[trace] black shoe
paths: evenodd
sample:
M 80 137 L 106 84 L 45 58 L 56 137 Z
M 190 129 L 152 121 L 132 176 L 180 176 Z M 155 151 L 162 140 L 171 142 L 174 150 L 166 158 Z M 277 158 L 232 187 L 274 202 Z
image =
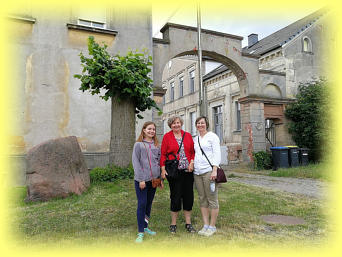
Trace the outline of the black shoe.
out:
M 193 227 L 192 224 L 186 224 L 185 227 L 187 231 L 187 232 L 192 233 L 196 233 L 196 231 Z
M 177 226 L 175 225 L 170 225 L 169 231 L 173 234 L 177 233 L 176 232 Z

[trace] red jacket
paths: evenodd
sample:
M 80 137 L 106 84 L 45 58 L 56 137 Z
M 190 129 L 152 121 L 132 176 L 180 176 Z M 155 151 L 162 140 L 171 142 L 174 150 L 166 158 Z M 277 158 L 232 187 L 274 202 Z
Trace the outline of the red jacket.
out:
M 160 167 L 165 166 L 165 161 L 167 158 L 167 154 L 170 153 L 174 153 L 177 157 L 179 160 L 179 156 L 177 156 L 177 152 L 179 148 L 179 146 L 175 137 L 172 130 L 170 131 L 164 135 L 161 146 L 161 150 Z M 195 153 L 194 150 L 194 144 L 193 139 L 190 133 L 185 132 L 182 129 L 181 131 L 182 137 L 184 133 L 185 133 L 184 140 L 183 139 L 184 151 L 186 156 L 190 164 L 190 162 L 195 159 L 194 158 Z M 174 155 L 169 155 L 169 159 L 174 159 Z

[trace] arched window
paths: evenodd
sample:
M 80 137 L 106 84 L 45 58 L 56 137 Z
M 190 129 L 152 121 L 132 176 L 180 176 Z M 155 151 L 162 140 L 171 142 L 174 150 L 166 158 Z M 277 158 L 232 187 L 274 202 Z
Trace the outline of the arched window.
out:
M 311 41 L 308 37 L 304 37 L 303 40 L 303 51 L 306 52 L 312 52 L 312 46 Z

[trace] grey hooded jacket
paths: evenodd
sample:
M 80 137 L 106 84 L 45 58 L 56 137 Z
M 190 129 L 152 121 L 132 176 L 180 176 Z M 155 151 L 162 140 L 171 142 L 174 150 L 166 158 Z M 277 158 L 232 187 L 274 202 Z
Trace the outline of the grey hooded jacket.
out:
M 160 148 L 155 146 L 153 141 L 152 143 L 144 141 L 142 142 L 135 142 L 132 155 L 132 162 L 134 170 L 134 179 L 139 182 L 144 181 L 151 181 L 151 169 L 152 167 L 152 174 L 153 178 L 160 177 L 160 164 L 159 166 L 161 151 L 160 153 Z M 150 166 L 149 157 L 151 161 L 151 167 Z

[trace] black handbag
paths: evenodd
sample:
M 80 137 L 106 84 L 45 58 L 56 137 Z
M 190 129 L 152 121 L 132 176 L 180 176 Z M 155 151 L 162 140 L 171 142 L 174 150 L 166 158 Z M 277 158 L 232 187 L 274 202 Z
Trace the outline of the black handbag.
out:
M 165 162 L 165 168 L 168 174 L 167 176 L 166 174 L 167 179 L 175 179 L 179 178 L 180 174 L 180 172 L 178 168 L 179 162 L 176 155 L 174 153 L 170 153 L 167 155 L 167 159 Z M 186 132 L 184 132 L 181 143 L 177 152 L 177 156 L 179 154 L 181 147 L 183 143 L 184 137 Z M 170 154 L 174 156 L 174 159 L 170 160 L 168 158 Z
M 222 168 L 218 167 L 217 170 L 217 175 L 215 181 L 217 183 L 223 183 L 227 182 L 227 180 L 224 172 Z M 198 143 L 203 155 L 204 155 L 212 168 L 213 168 L 213 166 L 209 160 L 205 153 L 201 147 L 199 140 L 199 136 L 198 138 Z

